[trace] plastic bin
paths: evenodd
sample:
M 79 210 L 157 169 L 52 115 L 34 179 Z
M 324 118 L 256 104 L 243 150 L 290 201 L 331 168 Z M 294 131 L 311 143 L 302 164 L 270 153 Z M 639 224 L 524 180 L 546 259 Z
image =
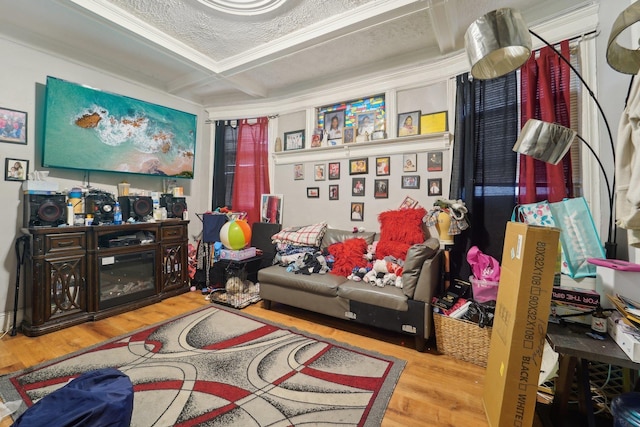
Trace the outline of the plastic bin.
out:
M 496 300 L 498 291 L 499 282 L 477 279 L 471 275 L 470 279 L 469 279 L 472 285 L 473 297 L 477 302 L 483 303 L 489 301 Z

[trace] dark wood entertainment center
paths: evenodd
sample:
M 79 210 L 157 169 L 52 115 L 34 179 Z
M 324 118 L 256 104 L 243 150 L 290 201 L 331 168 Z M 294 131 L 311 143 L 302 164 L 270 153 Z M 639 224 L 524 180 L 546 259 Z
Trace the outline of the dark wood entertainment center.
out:
M 38 336 L 77 324 L 100 319 L 116 314 L 135 309 L 187 291 L 189 287 L 187 271 L 188 240 L 187 221 L 174 219 L 155 222 L 115 225 L 56 227 L 34 227 L 22 230 L 30 237 L 30 252 L 26 261 L 25 286 L 25 309 L 21 329 L 26 336 Z

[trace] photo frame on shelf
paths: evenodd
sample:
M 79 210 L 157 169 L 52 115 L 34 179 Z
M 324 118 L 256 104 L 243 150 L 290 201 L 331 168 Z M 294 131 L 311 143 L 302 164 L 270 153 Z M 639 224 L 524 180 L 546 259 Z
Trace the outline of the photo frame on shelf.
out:
M 330 162 L 328 165 L 328 179 L 331 180 L 336 180 L 340 179 L 340 162 Z
M 431 172 L 443 171 L 443 152 L 431 152 L 427 154 L 427 171 Z
M 403 200 L 399 207 L 399 209 L 408 209 L 416 207 L 418 204 L 418 202 L 410 196 L 406 196 Z
M 261 205 L 260 209 L 261 215 L 261 222 L 277 224 L 282 224 L 283 200 L 283 194 L 261 194 Z
M 345 127 L 343 130 L 343 140 L 345 144 L 350 143 L 356 142 L 355 131 L 356 130 L 352 127 Z
M 350 212 L 351 212 L 350 216 L 352 221 L 364 221 L 364 203 L 360 202 L 352 202 L 351 205 Z
M 298 164 L 294 164 L 294 180 L 304 180 L 304 164 L 300 163 Z
M 314 148 L 321 147 L 322 143 L 323 135 L 324 132 L 322 128 L 316 128 L 313 133 L 311 141 L 311 148 Z
M 407 112 L 398 114 L 398 137 L 403 137 L 416 135 L 420 135 L 420 121 L 421 111 L 417 111 Z
M 319 187 L 307 187 L 307 198 L 319 198 Z
M 360 197 L 361 196 L 365 196 L 365 189 L 366 181 L 364 177 L 355 177 L 357 178 L 352 178 L 352 196 Z
M 447 132 L 448 128 L 448 111 L 442 111 L 440 112 L 425 114 L 420 116 L 420 133 L 425 135 L 430 134 Z
M 404 175 L 403 177 L 402 175 L 402 180 L 401 187 L 404 189 L 419 189 L 420 187 L 420 176 L 418 175 Z
M 357 132 L 358 142 L 363 141 L 368 141 L 372 139 L 372 135 L 375 129 L 375 119 L 376 113 L 372 111 L 372 112 L 361 113 L 356 115 L 357 128 Z
M 432 179 L 428 179 L 427 183 L 428 189 L 428 195 L 431 196 L 438 196 L 442 195 L 442 179 L 440 178 L 436 178 Z
M 386 156 L 388 157 L 377 157 L 376 160 L 376 176 L 386 176 L 390 175 L 390 157 Z
M 389 180 L 387 179 L 377 179 L 375 180 L 374 181 L 374 198 L 379 199 L 384 199 L 388 198 L 389 194 Z
M 324 164 L 318 164 L 314 165 L 314 180 L 317 181 L 322 181 L 326 179 L 326 172 L 325 174 L 326 165 Z
M 29 161 L 20 159 L 10 158 L 5 158 L 5 181 L 26 181 L 29 170 Z
M 329 200 L 339 200 L 339 185 L 329 185 Z
M 342 143 L 345 117 L 345 110 L 339 110 L 337 111 L 332 111 L 324 113 L 324 131 L 327 135 L 328 145 L 338 145 Z
M 349 175 L 368 174 L 368 158 L 360 158 L 356 159 L 349 159 Z
M 0 128 L 0 142 L 19 144 L 27 145 L 27 120 L 28 116 L 26 112 L 0 107 L 0 118 L 2 118 L 3 124 Z
M 299 131 L 285 132 L 284 135 L 284 151 L 287 151 L 303 149 L 305 148 L 305 130 L 297 130 Z
M 408 154 L 403 154 L 403 172 L 417 172 L 417 153 L 406 153 Z

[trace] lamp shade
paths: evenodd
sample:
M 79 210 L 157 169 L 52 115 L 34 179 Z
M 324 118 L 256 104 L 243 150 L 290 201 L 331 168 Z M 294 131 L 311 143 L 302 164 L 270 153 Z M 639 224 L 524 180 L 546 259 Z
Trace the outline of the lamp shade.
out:
M 534 119 L 529 119 L 525 124 L 512 150 L 530 156 L 538 160 L 555 165 L 562 159 L 569 149 L 576 136 L 577 133 L 573 130 L 558 124 L 546 122 Z
M 532 42 L 526 23 L 518 11 L 508 8 L 501 8 L 488 13 L 475 21 L 470 25 L 465 34 L 465 47 L 471 66 L 471 73 L 473 77 L 483 80 L 496 78 L 515 70 L 525 63 L 532 53 Z

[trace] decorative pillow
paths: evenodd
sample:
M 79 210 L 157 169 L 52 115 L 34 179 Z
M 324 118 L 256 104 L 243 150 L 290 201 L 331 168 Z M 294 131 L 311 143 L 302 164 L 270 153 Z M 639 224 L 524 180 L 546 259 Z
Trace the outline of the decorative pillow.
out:
M 297 246 L 308 246 L 319 247 L 327 227 L 326 222 L 321 222 L 321 223 L 300 227 L 289 227 L 272 236 L 272 241 L 275 243 L 284 243 Z
M 333 274 L 343 276 L 347 276 L 352 273 L 354 267 L 366 267 L 367 261 L 363 256 L 367 251 L 367 241 L 362 238 L 352 238 L 339 243 L 335 243 L 329 246 L 327 250 L 334 258 L 334 263 L 331 272 Z
M 379 214 L 378 219 L 381 225 L 380 240 L 376 249 L 376 259 L 382 259 L 386 256 L 392 256 L 403 261 L 406 257 L 407 251 L 411 245 L 424 242 L 425 237 L 422 225 L 423 218 L 426 214 L 426 210 L 421 207 L 415 208 L 387 211 Z
M 362 238 L 366 240 L 368 244 L 372 244 L 374 240 L 375 236 L 375 232 L 361 232 L 355 233 L 351 230 L 346 230 L 331 228 L 327 227 L 326 231 L 323 237 L 321 244 L 320 249 L 323 250 L 335 243 L 343 242 L 343 241 L 354 238 Z
M 408 249 L 405 262 L 403 266 L 402 280 L 403 284 L 403 291 L 409 298 L 413 298 L 419 277 L 425 260 L 432 258 L 438 251 L 440 246 L 438 238 L 430 238 L 423 243 L 413 245 Z

